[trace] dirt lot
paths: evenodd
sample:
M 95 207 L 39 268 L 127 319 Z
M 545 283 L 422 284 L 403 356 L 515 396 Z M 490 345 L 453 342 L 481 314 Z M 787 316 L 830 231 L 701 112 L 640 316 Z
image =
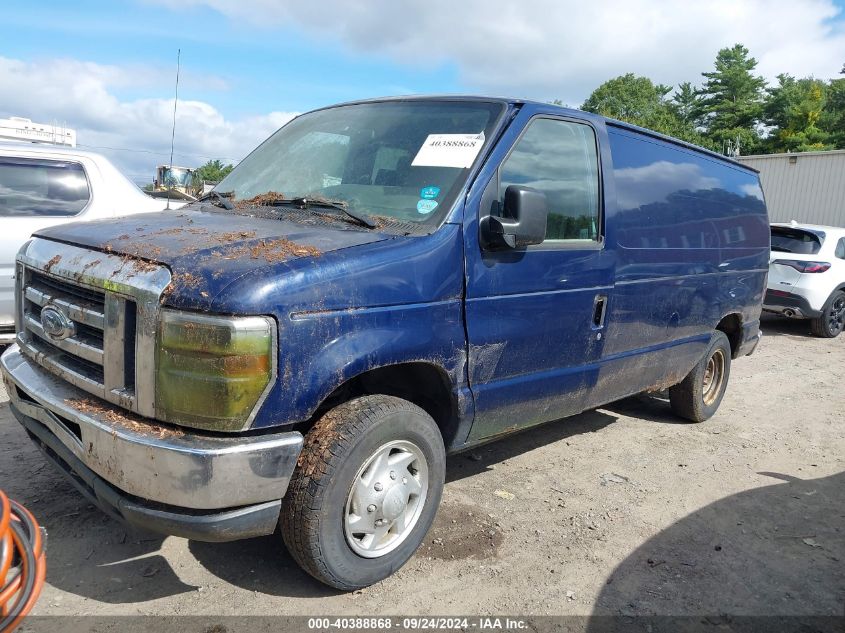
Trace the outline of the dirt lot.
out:
M 674 419 L 665 400 L 639 397 L 526 432 L 449 460 L 444 500 L 435 525 L 417 555 L 395 576 L 366 590 L 344 595 L 321 585 L 296 568 L 278 536 L 231 544 L 207 544 L 133 533 L 94 509 L 47 465 L 10 414 L 4 393 L 0 413 L 0 487 L 31 509 L 48 531 L 48 583 L 35 610 L 39 614 L 107 615 L 164 614 L 340 614 L 746 614 L 843 615 L 845 583 L 845 336 L 833 341 L 812 338 L 803 323 L 766 320 L 762 345 L 754 356 L 735 362 L 728 392 L 717 417 L 697 426 Z

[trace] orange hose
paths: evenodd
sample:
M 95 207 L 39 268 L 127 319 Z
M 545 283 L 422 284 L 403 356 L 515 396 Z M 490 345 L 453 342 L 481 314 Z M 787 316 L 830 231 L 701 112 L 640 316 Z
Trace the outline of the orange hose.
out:
M 32 514 L 25 508 L 16 502 L 9 500 L 6 494 L 0 489 L 0 580 L 3 584 L 0 588 L 0 633 L 10 633 L 31 610 L 38 598 L 43 587 L 46 575 L 46 559 L 42 539 L 41 530 Z

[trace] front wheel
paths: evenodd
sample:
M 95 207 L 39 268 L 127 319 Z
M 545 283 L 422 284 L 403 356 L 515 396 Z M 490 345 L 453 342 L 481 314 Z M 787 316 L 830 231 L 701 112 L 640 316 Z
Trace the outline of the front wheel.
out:
M 302 568 L 321 582 L 339 589 L 354 590 L 378 582 L 398 570 L 415 552 L 433 522 L 441 496 L 445 477 L 445 449 L 439 429 L 431 417 L 416 405 L 396 397 L 376 395 L 358 398 L 340 405 L 323 416 L 308 433 L 282 508 L 281 531 L 288 550 Z
M 670 388 L 669 393 L 671 406 L 675 414 L 695 422 L 705 421 L 714 415 L 718 408 L 726 390 L 730 373 L 731 351 L 729 340 L 723 332 L 715 331 L 706 352 L 701 360 L 681 383 Z
M 824 338 L 834 338 L 840 334 L 845 328 L 845 292 L 841 291 L 836 291 L 828 301 L 819 317 L 811 320 L 811 331 L 817 336 Z

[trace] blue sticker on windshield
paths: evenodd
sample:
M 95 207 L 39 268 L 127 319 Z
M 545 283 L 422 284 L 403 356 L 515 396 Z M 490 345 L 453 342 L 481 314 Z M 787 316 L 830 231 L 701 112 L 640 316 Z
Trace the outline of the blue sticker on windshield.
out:
M 417 204 L 417 211 L 421 214 L 428 214 L 432 212 L 437 208 L 438 204 L 435 200 L 420 199 Z
M 435 186 L 426 186 L 421 189 L 420 194 L 420 198 L 429 200 L 432 199 L 437 198 L 440 192 L 440 188 Z

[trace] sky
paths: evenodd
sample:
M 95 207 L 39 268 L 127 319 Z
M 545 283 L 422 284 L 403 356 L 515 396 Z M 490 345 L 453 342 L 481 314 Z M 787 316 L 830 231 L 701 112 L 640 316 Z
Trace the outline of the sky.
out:
M 644 75 L 659 83 L 699 82 L 702 72 L 710 70 L 718 49 L 742 42 L 759 62 L 757 72 L 773 82 L 779 73 L 828 79 L 838 77 L 845 61 L 845 0 L 601 0 L 590 2 L 563 0 L 358 0 L 289 1 L 285 0 L 121 0 L 102 1 L 4 0 L 0 32 L 0 117 L 23 116 L 40 123 L 55 123 L 76 129 L 78 146 L 104 153 L 138 184 L 151 182 L 156 165 L 169 163 L 177 50 L 181 48 L 181 67 L 173 164 L 195 167 L 212 158 L 234 163 L 297 113 L 338 102 L 388 95 L 431 93 L 468 93 L 561 101 L 576 108 L 603 81 L 628 72 Z

